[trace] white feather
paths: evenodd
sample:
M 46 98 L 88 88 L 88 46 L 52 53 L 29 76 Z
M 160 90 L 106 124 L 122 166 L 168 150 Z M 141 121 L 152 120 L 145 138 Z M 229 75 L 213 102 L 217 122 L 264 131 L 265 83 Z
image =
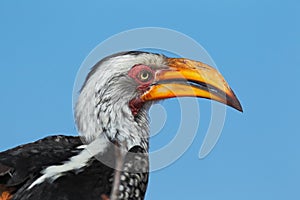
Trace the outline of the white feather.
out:
M 77 155 L 70 158 L 70 160 L 61 165 L 56 165 L 47 167 L 42 173 L 43 175 L 33 182 L 28 188 L 28 190 L 32 189 L 35 186 L 40 184 L 44 182 L 45 180 L 50 179 L 53 181 L 63 175 L 63 173 L 74 170 L 77 170 L 87 165 L 87 162 L 94 156 L 101 153 L 105 152 L 108 143 L 107 139 L 103 138 L 98 138 L 84 148 L 84 150 Z

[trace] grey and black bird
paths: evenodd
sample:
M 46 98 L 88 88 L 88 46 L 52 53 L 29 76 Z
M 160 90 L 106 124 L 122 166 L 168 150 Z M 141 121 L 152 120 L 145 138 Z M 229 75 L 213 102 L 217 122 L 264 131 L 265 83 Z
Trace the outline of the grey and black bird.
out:
M 118 182 L 116 192 L 118 199 L 144 199 L 148 180 L 148 158 L 149 132 L 148 111 L 151 105 L 157 101 L 169 98 L 180 97 L 197 97 L 215 100 L 241 111 L 242 107 L 232 90 L 219 72 L 212 67 L 201 62 L 183 58 L 170 58 L 160 54 L 138 51 L 132 51 L 115 54 L 107 57 L 98 62 L 90 71 L 80 92 L 75 108 L 75 117 L 80 137 L 58 135 L 47 137 L 38 141 L 16 147 L 0 153 L 0 200 L 75 200 L 79 199 L 94 200 L 109 199 L 112 193 L 113 185 Z M 119 181 L 115 178 L 119 172 Z M 121 158 L 122 162 L 117 161 Z

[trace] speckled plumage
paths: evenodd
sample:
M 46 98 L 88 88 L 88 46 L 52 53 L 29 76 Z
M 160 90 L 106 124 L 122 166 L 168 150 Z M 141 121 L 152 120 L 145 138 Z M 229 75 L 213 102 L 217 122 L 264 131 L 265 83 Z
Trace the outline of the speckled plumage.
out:
M 14 194 L 12 198 L 15 200 L 70 200 L 84 199 L 91 200 L 101 200 L 101 194 L 110 195 L 114 170 L 100 162 L 94 158 L 90 160 L 88 165 L 81 169 L 67 172 L 61 177 L 54 181 L 48 180 L 29 190 L 26 190 L 32 182 L 41 175 L 40 172 L 48 166 L 61 163 L 65 161 L 70 157 L 78 153 L 83 150 L 75 148 L 83 144 L 79 137 L 65 136 L 50 136 L 36 142 L 20 146 L 0 153 L 0 162 L 2 167 L 0 167 L 0 185 L 11 188 Z M 138 147 L 134 147 L 129 152 L 135 152 L 133 157 L 127 155 L 124 165 L 124 172 L 121 173 L 122 178 L 120 188 L 120 199 L 134 199 L 138 200 L 144 198 L 148 180 L 148 158 L 147 154 L 137 154 L 145 151 Z M 107 150 L 104 158 L 114 164 L 114 153 L 113 146 Z

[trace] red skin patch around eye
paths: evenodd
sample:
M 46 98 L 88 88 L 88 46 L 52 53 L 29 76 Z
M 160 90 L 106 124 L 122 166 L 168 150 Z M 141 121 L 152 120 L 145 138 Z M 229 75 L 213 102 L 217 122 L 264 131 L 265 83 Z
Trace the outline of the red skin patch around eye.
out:
M 154 70 L 150 68 L 151 67 L 145 65 L 139 64 L 140 65 L 136 65 L 128 72 L 128 76 L 132 78 L 138 85 L 136 89 L 142 93 L 143 93 L 149 89 L 149 87 L 153 81 L 154 79 Z M 139 98 L 135 98 L 137 99 L 132 99 L 129 103 L 129 108 L 130 108 L 133 115 L 136 116 L 144 104 L 145 102 Z M 151 73 L 151 77 L 148 81 L 144 82 L 142 81 L 138 78 L 139 74 L 143 71 L 147 71 Z
M 143 89 L 147 86 L 148 86 L 153 82 L 154 74 L 155 73 L 152 68 L 149 68 L 151 67 L 145 65 L 139 64 L 140 65 L 136 65 L 128 72 L 128 76 L 135 80 L 138 84 L 139 84 L 138 89 Z M 146 82 L 141 81 L 138 77 L 138 75 L 143 71 L 147 71 L 151 73 L 152 74 L 152 78 L 150 79 Z

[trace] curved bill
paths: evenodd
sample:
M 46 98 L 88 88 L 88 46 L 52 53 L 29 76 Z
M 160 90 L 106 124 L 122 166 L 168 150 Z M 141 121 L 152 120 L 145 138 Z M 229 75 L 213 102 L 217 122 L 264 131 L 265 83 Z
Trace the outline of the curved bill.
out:
M 242 112 L 243 110 L 241 105 L 239 101 L 232 90 L 227 83 L 223 77 L 217 70 L 210 66 L 201 62 L 187 59 L 183 58 L 168 58 L 166 68 L 157 71 L 155 78 L 155 82 L 151 85 L 149 90 L 143 94 L 142 93 L 141 99 L 145 101 L 156 100 L 177 97 L 196 97 L 209 99 L 217 101 L 232 107 Z

